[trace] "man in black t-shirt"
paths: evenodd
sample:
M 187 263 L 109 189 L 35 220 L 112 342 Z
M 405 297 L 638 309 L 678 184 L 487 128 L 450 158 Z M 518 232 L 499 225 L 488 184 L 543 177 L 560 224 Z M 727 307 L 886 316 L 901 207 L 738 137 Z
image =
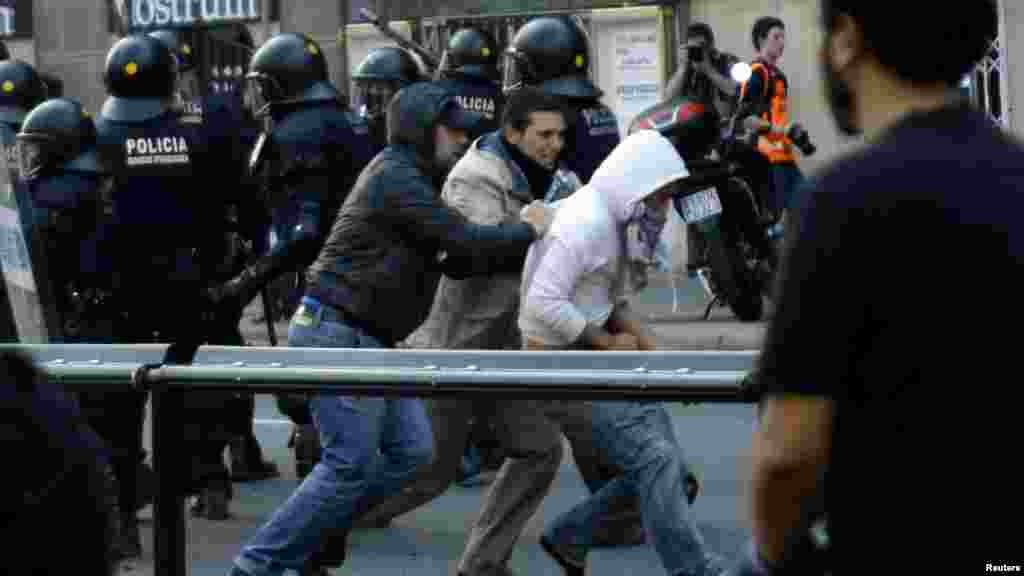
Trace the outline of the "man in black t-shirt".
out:
M 1019 473 L 1011 471 L 1019 457 L 1019 404 L 1005 400 L 1017 383 L 1016 339 L 999 333 L 1022 322 L 1024 248 L 1021 191 L 1024 187 L 1024 148 L 956 97 L 958 83 L 988 49 L 997 24 L 994 0 L 973 0 L 948 11 L 934 10 L 923 0 L 881 3 L 858 0 L 822 0 L 826 36 L 822 54 L 829 104 L 843 133 L 864 135 L 870 146 L 835 163 L 812 181 L 780 274 L 777 312 L 769 328 L 755 383 L 762 395 L 752 453 L 752 543 L 736 574 L 800 574 L 801 551 L 812 520 L 827 516 L 832 574 L 982 573 L 1021 570 L 1024 549 L 1016 523 L 1020 513 Z M 982 294 L 993 309 L 980 310 L 964 298 Z

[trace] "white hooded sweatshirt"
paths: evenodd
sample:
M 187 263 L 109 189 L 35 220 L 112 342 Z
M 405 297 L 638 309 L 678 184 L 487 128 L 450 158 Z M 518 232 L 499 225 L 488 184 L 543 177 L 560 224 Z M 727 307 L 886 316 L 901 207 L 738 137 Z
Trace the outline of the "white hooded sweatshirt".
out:
M 625 255 L 625 230 L 639 202 L 669 183 L 690 176 L 685 163 L 670 142 L 655 131 L 643 130 L 630 135 L 619 144 L 598 168 L 588 184 L 560 203 L 549 231 L 529 249 L 525 265 L 521 291 L 522 303 L 518 323 L 523 337 L 554 347 L 569 346 L 578 340 L 587 324 L 603 325 L 608 319 L 616 303 L 625 297 L 628 266 Z

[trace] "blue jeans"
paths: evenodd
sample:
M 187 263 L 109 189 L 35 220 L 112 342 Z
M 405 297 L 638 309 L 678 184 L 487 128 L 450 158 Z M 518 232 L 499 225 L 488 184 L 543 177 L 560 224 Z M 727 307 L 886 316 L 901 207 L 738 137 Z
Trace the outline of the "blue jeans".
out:
M 375 504 L 397 494 L 411 480 L 416 469 L 431 462 L 433 449 L 432 428 L 421 400 L 323 395 L 311 399 L 312 416 L 321 438 L 322 458 L 292 495 L 244 547 L 235 561 L 236 566 L 252 576 L 279 575 L 288 569 L 299 570 L 320 547 L 323 534 L 350 529 L 353 521 Z M 310 316 L 301 307 L 293 317 L 289 329 L 289 347 L 384 348 L 379 341 L 346 324 L 323 319 L 324 307 Z
M 698 531 L 686 497 L 686 478 L 689 472 L 673 432 L 668 414 L 661 403 L 619 402 L 591 402 L 589 414 L 593 432 L 593 445 L 601 447 L 602 456 L 609 463 L 625 471 L 575 507 L 555 519 L 544 531 L 544 538 L 580 566 L 584 564 L 587 551 L 594 545 L 596 532 L 605 520 L 638 499 L 644 529 L 668 574 L 686 574 L 703 575 L 707 569 L 704 543 Z
M 783 210 L 789 210 L 800 207 L 802 201 L 799 194 L 805 179 L 797 164 L 778 164 L 771 167 L 773 195 L 773 205 L 768 207 L 777 213 Z

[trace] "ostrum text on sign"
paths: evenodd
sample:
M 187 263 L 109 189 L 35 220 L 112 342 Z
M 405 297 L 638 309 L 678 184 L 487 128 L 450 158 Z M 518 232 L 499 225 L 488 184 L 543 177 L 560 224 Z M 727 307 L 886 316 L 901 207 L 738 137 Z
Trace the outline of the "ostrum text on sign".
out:
M 129 17 L 131 26 L 141 28 L 174 25 L 187 25 L 202 22 L 257 20 L 261 18 L 261 0 L 126 0 L 129 4 Z

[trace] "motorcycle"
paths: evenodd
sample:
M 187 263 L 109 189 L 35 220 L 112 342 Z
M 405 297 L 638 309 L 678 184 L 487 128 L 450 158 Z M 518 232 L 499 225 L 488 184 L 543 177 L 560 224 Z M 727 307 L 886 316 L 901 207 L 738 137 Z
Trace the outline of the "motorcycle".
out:
M 756 149 L 756 134 L 742 134 L 737 117 L 723 119 L 713 104 L 700 102 L 681 96 L 664 101 L 641 112 L 631 122 L 628 133 L 644 129 L 656 130 L 671 141 L 686 163 L 691 175 L 677 184 L 672 204 L 686 225 L 696 227 L 701 244 L 695 268 L 699 279 L 712 299 L 705 312 L 706 320 L 716 304 L 727 304 L 741 321 L 752 322 L 762 319 L 765 297 L 770 297 L 781 248 L 781 239 L 778 234 L 781 215 L 768 210 L 766 200 L 770 178 L 769 165 Z M 814 153 L 813 145 L 804 136 L 798 145 L 807 156 Z

